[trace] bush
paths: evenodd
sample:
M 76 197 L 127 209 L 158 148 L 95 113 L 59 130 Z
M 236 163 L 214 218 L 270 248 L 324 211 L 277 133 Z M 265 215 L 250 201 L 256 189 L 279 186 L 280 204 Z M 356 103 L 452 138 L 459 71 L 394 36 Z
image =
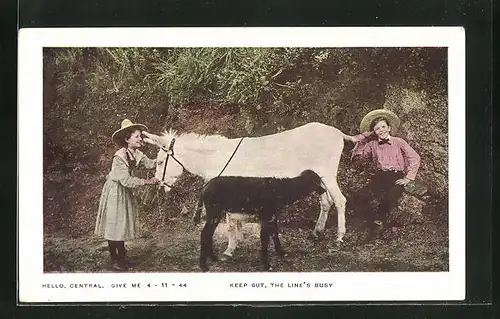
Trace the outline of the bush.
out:
M 116 149 L 110 137 L 124 118 L 147 124 L 151 132 L 160 132 L 168 127 L 205 134 L 217 133 L 231 137 L 252 136 L 274 133 L 315 121 L 335 126 L 349 134 L 357 133 L 360 120 L 370 110 L 383 107 L 395 110 L 401 117 L 404 124 L 401 132 L 422 156 L 421 178 L 441 197 L 447 197 L 447 97 L 446 48 L 44 48 L 44 155 L 46 172 L 53 170 L 70 171 L 76 167 L 101 172 L 109 170 L 110 157 Z M 363 184 L 363 167 L 357 167 L 343 157 L 340 173 L 342 188 L 348 192 Z M 165 207 L 171 204 L 179 208 L 180 199 L 170 198 Z M 156 150 L 147 149 L 148 156 L 155 156 Z M 157 195 L 143 195 L 153 201 Z M 146 203 L 145 209 L 152 210 L 151 205 Z

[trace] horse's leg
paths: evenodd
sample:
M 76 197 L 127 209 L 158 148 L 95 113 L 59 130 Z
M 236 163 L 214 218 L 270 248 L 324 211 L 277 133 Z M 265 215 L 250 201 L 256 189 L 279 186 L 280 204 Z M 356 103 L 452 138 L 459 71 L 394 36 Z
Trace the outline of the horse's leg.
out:
M 313 238 L 318 238 L 322 231 L 324 230 L 328 216 L 328 214 L 333 204 L 333 199 L 331 195 L 330 196 L 330 191 L 327 184 L 325 182 L 325 186 L 327 190 L 327 191 L 323 193 L 320 197 L 320 213 L 317 220 L 313 233 Z
M 287 255 L 285 251 L 283 249 L 280 242 L 278 229 L 277 220 L 277 216 L 275 213 L 271 221 L 271 235 L 273 240 L 276 253 L 281 257 L 286 257 Z
M 236 220 L 236 236 L 237 244 L 243 242 L 242 221 L 238 220 Z
M 272 270 L 269 260 L 268 248 L 270 239 L 271 223 L 270 219 L 272 215 L 265 216 L 267 212 L 263 212 L 261 215 L 261 229 L 260 233 L 261 249 L 261 261 L 264 271 Z
M 336 180 L 332 184 L 330 189 L 337 212 L 338 223 L 337 236 L 337 243 L 343 242 L 343 238 L 346 233 L 346 221 L 345 217 L 346 205 L 346 198 L 342 193 L 340 189 Z
M 237 239 L 237 227 L 238 221 L 233 219 L 229 217 L 229 214 L 226 214 L 227 233 L 226 233 L 228 241 L 228 245 L 227 249 L 223 252 L 222 260 L 225 260 L 233 257 L 234 250 L 236 249 L 238 240 Z
M 314 232 L 316 236 L 324 229 L 328 215 L 328 213 L 333 203 L 334 203 L 337 211 L 338 223 L 337 238 L 337 242 L 342 242 L 346 231 L 345 211 L 346 207 L 346 198 L 342 193 L 338 185 L 336 178 L 332 178 L 334 179 L 326 180 L 324 178 L 324 183 L 328 191 L 322 194 L 321 199 L 321 212 L 316 225 Z

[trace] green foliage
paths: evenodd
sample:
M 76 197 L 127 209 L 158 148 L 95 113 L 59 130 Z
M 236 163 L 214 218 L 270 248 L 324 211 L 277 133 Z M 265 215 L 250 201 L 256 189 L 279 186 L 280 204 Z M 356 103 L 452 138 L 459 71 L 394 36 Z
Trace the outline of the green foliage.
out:
M 224 104 L 238 105 L 248 108 L 260 108 L 264 92 L 275 92 L 288 87 L 273 80 L 282 72 L 294 66 L 301 49 L 298 49 L 240 48 L 186 48 L 167 53 L 168 58 L 158 63 L 156 67 L 158 72 L 152 75 L 157 80 L 157 84 L 166 90 L 171 97 L 171 103 L 176 104 L 189 103 L 200 99 L 211 100 Z
M 148 122 L 155 127 L 162 127 L 166 115 L 172 116 L 176 110 L 212 104 L 233 108 L 249 119 L 255 127 L 255 134 L 261 134 L 260 129 L 270 126 L 275 130 L 279 127 L 288 128 L 310 121 L 321 121 L 342 127 L 357 120 L 345 114 L 347 110 L 352 114 L 377 107 L 383 103 L 385 86 L 395 82 L 403 86 L 419 89 L 433 90 L 439 87 L 446 87 L 446 53 L 445 49 L 399 48 L 64 48 L 60 49 L 46 49 L 44 55 L 46 85 L 47 84 L 45 104 L 48 112 L 46 130 L 54 129 L 50 119 L 62 114 L 64 118 L 62 125 L 77 129 L 88 128 L 88 132 L 105 129 L 107 135 L 116 127 L 119 119 L 127 117 Z M 158 105 L 163 105 L 162 110 L 152 109 Z
M 423 168 L 422 173 L 439 192 L 446 195 L 447 160 L 445 155 L 437 157 L 433 154 L 447 154 L 447 48 L 180 48 L 131 48 L 45 48 L 44 53 L 44 133 L 46 140 L 44 156 L 49 167 L 59 163 L 66 172 L 79 166 L 104 174 L 109 168 L 109 158 L 116 148 L 111 141 L 111 135 L 125 118 L 144 123 L 155 133 L 169 127 L 192 130 L 202 133 L 218 132 L 231 137 L 244 136 L 257 136 L 289 129 L 308 122 L 316 121 L 335 126 L 349 134 L 357 134 L 360 120 L 369 110 L 389 106 L 400 114 L 407 126 L 405 133 L 408 140 L 422 155 Z M 163 205 L 178 207 L 185 197 L 175 195 L 166 202 L 156 194 L 143 191 L 140 195 L 145 201 L 145 208 L 158 210 Z M 408 110 L 397 110 L 402 101 L 410 105 Z M 350 177 L 344 188 L 353 189 L 353 183 Z M 420 102 L 419 108 L 412 109 L 414 101 Z M 154 157 L 154 150 L 149 149 L 149 155 Z M 434 133 L 435 128 L 444 134 Z

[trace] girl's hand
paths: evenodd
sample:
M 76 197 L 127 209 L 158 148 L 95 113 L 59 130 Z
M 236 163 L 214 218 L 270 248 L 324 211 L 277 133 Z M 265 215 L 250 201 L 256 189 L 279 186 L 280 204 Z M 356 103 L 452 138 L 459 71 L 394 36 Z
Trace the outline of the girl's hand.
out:
M 405 178 L 400 179 L 396 180 L 395 184 L 397 185 L 401 185 L 404 186 L 410 182 L 410 179 L 409 179 L 405 177 Z

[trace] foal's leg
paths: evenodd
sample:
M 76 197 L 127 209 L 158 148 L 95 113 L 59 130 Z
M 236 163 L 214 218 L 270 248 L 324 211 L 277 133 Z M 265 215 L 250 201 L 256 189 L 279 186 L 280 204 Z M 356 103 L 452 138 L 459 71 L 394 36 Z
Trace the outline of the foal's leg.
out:
M 200 248 L 200 254 L 199 265 L 201 270 L 205 272 L 208 271 L 207 260 L 207 251 L 208 237 L 210 232 L 210 228 L 213 227 L 211 221 L 207 219 L 207 220 L 203 229 L 201 233 L 200 240 L 201 243 Z
M 287 255 L 285 251 L 283 249 L 280 242 L 279 237 L 277 221 L 277 216 L 278 215 L 274 214 L 270 226 L 271 236 L 273 240 L 276 253 L 281 257 L 286 257 Z
M 271 266 L 269 262 L 268 246 L 269 246 L 271 226 L 271 215 L 265 216 L 265 212 L 261 216 L 261 229 L 260 233 L 261 247 L 261 262 L 263 266 L 263 269 L 266 271 L 272 270 Z
M 209 230 L 211 230 L 211 233 L 209 237 L 209 246 L 208 244 L 209 250 L 207 251 L 208 253 L 208 257 L 213 261 L 218 261 L 218 259 L 213 249 L 213 235 L 221 219 L 221 212 L 218 212 L 213 222 L 213 227 Z
M 213 234 L 217 226 L 220 219 L 220 214 L 216 209 L 212 208 L 207 208 L 206 212 L 207 216 L 206 222 L 204 227 L 201 233 L 201 238 L 200 261 L 200 268 L 204 271 L 208 271 L 207 260 L 208 257 L 215 261 L 216 259 L 215 255 L 213 251 Z

